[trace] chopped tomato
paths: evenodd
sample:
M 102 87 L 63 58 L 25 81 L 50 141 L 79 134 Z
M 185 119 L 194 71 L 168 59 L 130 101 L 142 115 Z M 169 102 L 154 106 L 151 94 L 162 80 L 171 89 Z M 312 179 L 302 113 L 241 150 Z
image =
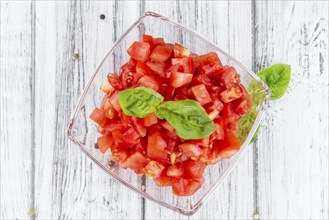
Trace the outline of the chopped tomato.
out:
M 110 81 L 111 86 L 116 90 L 122 90 L 123 88 L 122 83 L 118 75 L 111 73 L 107 76 L 109 83 Z
M 153 38 L 153 44 L 158 45 L 164 45 L 165 43 L 164 38 Z
M 226 89 L 229 89 L 234 86 L 240 83 L 240 77 L 237 73 L 234 67 L 226 67 L 221 73 L 221 80 Z
M 201 183 L 197 181 L 193 180 L 189 180 L 181 178 L 173 178 L 172 181 L 172 189 L 174 194 L 178 196 L 189 196 L 193 194 L 201 187 Z
M 233 86 L 232 88 L 231 86 L 231 88 L 224 91 L 220 94 L 220 97 L 223 102 L 226 103 L 230 102 L 241 97 L 242 94 L 240 88 L 238 87 Z
M 167 153 L 165 150 L 165 149 L 167 145 L 166 141 L 164 140 L 159 131 L 153 131 L 155 132 L 150 132 L 150 134 L 148 134 L 148 138 L 147 153 L 148 158 L 156 160 L 163 163 L 167 160 Z
M 126 159 L 121 165 L 124 168 L 129 168 L 133 170 L 137 173 L 141 173 L 143 168 L 144 168 L 147 163 L 147 159 L 139 152 L 135 152 Z
M 115 162 L 119 163 L 121 166 L 122 162 L 123 162 L 127 159 L 129 155 L 127 151 L 122 149 L 114 149 L 110 152 L 112 152 L 112 157 L 111 159 Z
M 175 92 L 175 88 L 172 87 L 168 85 L 164 84 L 162 84 L 161 86 L 160 84 L 159 90 L 158 92 L 164 97 L 164 101 L 167 101 L 172 100 Z
M 159 63 L 149 62 L 149 60 L 146 64 L 148 67 L 162 77 L 165 77 L 165 72 L 166 64 L 164 63 Z
M 174 57 L 189 57 L 190 55 L 190 53 L 189 49 L 185 48 L 181 45 L 177 43 L 175 43 L 174 48 Z
M 173 65 L 177 65 L 182 68 L 185 73 L 193 73 L 193 59 L 190 57 L 185 57 L 183 58 L 174 58 L 171 60 L 172 64 Z
M 192 85 L 195 86 L 200 84 L 205 85 L 206 88 L 210 88 L 213 87 L 213 83 L 209 77 L 203 74 L 199 74 L 199 75 L 194 76 L 192 81 Z
M 105 93 L 110 93 L 114 92 L 115 89 L 113 87 L 110 83 L 108 79 L 106 79 L 105 81 L 104 79 L 103 85 L 102 83 L 101 90 Z
M 188 85 L 192 80 L 193 74 L 178 72 L 172 72 L 170 78 L 170 86 L 174 87 L 172 88 L 177 88 L 181 87 L 185 85 Z
M 204 105 L 210 102 L 212 102 L 212 100 L 205 86 L 206 85 L 201 84 L 200 85 L 194 86 L 191 89 L 194 96 L 197 101 L 202 105 Z
M 143 122 L 144 126 L 148 127 L 152 125 L 157 123 L 158 121 L 158 119 L 156 115 L 154 114 L 156 113 L 153 113 L 149 115 L 144 118 L 143 117 Z
M 206 164 L 202 162 L 187 160 L 188 161 L 184 161 L 182 164 L 184 172 L 184 177 L 190 179 L 199 179 L 201 178 L 206 167 Z
M 153 37 L 150 35 L 143 34 L 141 37 L 142 41 L 145 42 L 149 43 L 150 45 L 153 44 Z
M 215 119 L 215 122 L 214 120 L 216 130 L 215 131 L 215 138 L 218 140 L 223 140 L 224 138 L 224 133 L 225 123 L 223 118 L 219 119 Z
M 159 176 L 164 169 L 166 167 L 160 163 L 156 161 L 152 161 L 152 160 L 143 168 L 144 172 L 148 177 L 153 178 Z
M 146 61 L 149 55 L 150 51 L 150 44 L 145 42 L 141 42 L 135 41 L 128 49 L 127 51 L 130 56 L 136 60 L 138 60 L 144 62 Z
M 166 121 L 162 121 L 160 124 L 160 126 L 161 126 L 169 131 L 174 131 L 175 129 L 173 126 Z
M 191 143 L 185 143 L 178 145 L 179 148 L 182 153 L 188 157 L 195 159 L 197 159 L 202 153 L 201 149 L 200 148 L 197 144 Z
M 103 135 L 103 136 L 98 137 L 97 143 L 98 147 L 102 153 L 105 153 L 107 149 L 108 149 L 112 146 L 113 142 L 113 138 L 111 136 L 107 135 Z
M 118 91 L 116 91 L 109 99 L 109 101 L 113 107 L 117 112 L 121 112 L 122 110 L 118 100 Z
M 107 118 L 103 111 L 101 109 L 95 108 L 92 113 L 89 117 L 93 120 L 99 125 L 103 127 L 106 123 L 107 122 Z
M 143 86 L 151 89 L 152 89 L 156 91 L 160 90 L 159 89 L 160 84 L 159 86 L 159 84 L 154 77 L 146 75 L 142 77 L 137 81 Z
M 131 117 L 130 120 L 130 121 L 132 125 L 141 137 L 145 137 L 146 135 L 146 127 L 144 125 L 144 120 L 140 118 L 135 117 Z
M 129 128 L 123 135 L 123 137 L 125 141 L 126 142 L 130 144 L 138 144 L 140 140 L 140 136 L 137 132 L 133 127 Z
M 166 175 L 166 168 L 161 174 L 153 179 L 157 185 L 162 186 L 171 186 L 172 184 L 172 178 Z
M 166 176 L 175 177 L 179 177 L 183 175 L 183 171 L 177 167 L 173 165 L 171 166 L 169 166 L 166 173 L 168 175 Z
M 144 63 L 140 61 L 138 61 L 136 67 L 136 73 L 137 73 L 142 76 L 145 75 L 154 75 L 153 71 L 149 66 Z
M 159 45 L 153 50 L 150 56 L 150 59 L 155 62 L 159 62 L 163 63 L 164 62 L 168 59 L 169 59 L 172 53 L 172 48 L 165 46 Z

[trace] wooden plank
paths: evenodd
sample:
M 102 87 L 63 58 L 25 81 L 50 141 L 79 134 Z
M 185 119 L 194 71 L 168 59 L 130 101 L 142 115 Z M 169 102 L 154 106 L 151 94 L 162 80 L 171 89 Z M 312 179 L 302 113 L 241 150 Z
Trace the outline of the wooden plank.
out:
M 188 2 L 178 1 L 175 3 L 172 1 L 145 1 L 145 11 L 150 10 L 161 14 L 179 22 L 193 29 L 202 34 L 228 52 L 235 56 L 248 67 L 252 68 L 252 28 L 251 7 L 252 5 L 250 1 L 243 2 L 207 1 Z M 236 167 L 230 175 L 219 188 L 215 192 L 198 212 L 189 219 L 243 219 L 252 218 L 253 210 L 253 158 L 251 147 L 241 159 Z M 156 218 L 166 219 L 187 219 L 187 217 L 174 212 L 152 202 L 146 200 L 145 209 L 145 219 L 152 219 Z
M 328 219 L 328 100 L 328 24 L 328 2 L 302 1 L 295 2 L 289 1 L 256 1 L 256 49 L 255 53 L 256 69 L 259 70 L 269 65 L 282 62 L 291 64 L 292 72 L 291 84 L 286 95 L 280 100 L 271 102 L 269 108 L 266 113 L 256 145 L 258 150 L 258 185 L 257 200 L 261 219 Z
M 66 135 L 66 126 L 80 95 L 89 78 L 110 48 L 116 36 L 120 34 L 127 24 L 131 23 L 136 18 L 127 16 L 124 8 L 134 7 L 122 2 L 89 2 L 85 1 L 79 2 L 50 2 L 37 2 L 36 9 L 36 90 L 41 92 L 36 94 L 36 125 L 38 129 L 36 133 L 36 211 L 38 219 L 103 219 L 107 218 L 116 219 L 128 219 L 141 217 L 141 198 L 131 192 L 110 177 L 86 157 L 82 151 L 70 141 Z M 74 52 L 79 54 L 79 60 L 72 59 Z M 99 18 L 102 13 L 106 15 L 105 21 Z M 113 27 L 114 23 L 119 25 Z
M 0 219 L 29 219 L 28 213 L 33 203 L 33 135 L 33 104 L 34 100 L 33 95 L 33 62 L 32 58 L 33 53 L 32 36 L 32 12 L 30 0 L 23 2 L 1 2 L 0 7 L 0 23 L 1 27 L 0 32 L 0 36 L 1 40 L 0 45 L 1 50 L 0 57 L 0 158 Z

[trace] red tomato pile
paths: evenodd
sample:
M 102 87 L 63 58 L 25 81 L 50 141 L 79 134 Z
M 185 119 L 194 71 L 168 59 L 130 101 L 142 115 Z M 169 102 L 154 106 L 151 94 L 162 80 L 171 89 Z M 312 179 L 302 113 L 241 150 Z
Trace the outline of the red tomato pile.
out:
M 216 163 L 222 159 L 230 157 L 240 149 L 240 143 L 235 135 L 238 130 L 238 123 L 241 116 L 249 111 L 253 102 L 240 82 L 240 76 L 232 66 L 223 66 L 216 53 L 212 52 L 202 55 L 193 54 L 186 48 L 178 44 L 165 43 L 164 38 L 154 38 L 148 35 L 143 35 L 141 41 L 134 42 L 127 51 L 130 56 L 130 60 L 122 66 L 120 75 L 110 74 L 100 88 L 105 94 L 100 108 L 96 108 L 90 116 L 99 126 L 98 131 L 103 135 L 98 138 L 98 148 L 104 154 L 109 148 L 112 153 L 112 160 L 118 163 L 122 168 L 130 168 L 140 175 L 146 175 L 154 180 L 159 186 L 171 186 L 174 193 L 179 196 L 186 196 L 191 195 L 199 189 L 204 180 L 202 176 L 207 165 Z M 184 140 L 179 138 L 174 129 L 167 121 L 158 119 L 154 113 L 144 118 L 131 117 L 123 113 L 118 101 L 118 92 L 130 88 L 138 87 L 141 86 L 146 87 L 156 91 L 162 95 L 165 101 L 192 99 L 198 101 L 204 108 L 215 125 L 216 131 L 208 137 L 196 140 Z

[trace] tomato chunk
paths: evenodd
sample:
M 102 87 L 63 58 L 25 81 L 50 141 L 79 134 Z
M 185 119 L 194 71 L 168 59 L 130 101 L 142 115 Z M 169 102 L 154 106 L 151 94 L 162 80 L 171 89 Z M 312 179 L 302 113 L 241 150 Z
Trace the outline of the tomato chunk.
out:
M 229 89 L 234 86 L 240 83 L 240 77 L 237 73 L 234 67 L 226 67 L 221 73 L 221 80 L 224 85 L 226 89 Z
M 151 76 L 146 75 L 142 77 L 137 81 L 143 86 L 151 89 L 152 89 L 156 91 L 160 90 L 159 89 L 160 84 L 157 82 L 155 78 Z
M 135 41 L 128 49 L 127 51 L 130 56 L 136 60 L 138 60 L 144 62 L 146 61 L 149 55 L 150 51 L 150 44 L 146 42 L 141 42 Z
M 153 178 L 159 176 L 162 171 L 163 171 L 165 167 L 161 163 L 154 161 L 150 161 L 145 167 L 143 170 L 144 170 L 144 172 L 148 177 Z
M 183 171 L 182 170 L 175 166 L 169 166 L 166 173 L 168 175 L 166 176 L 175 177 L 179 177 L 183 175 Z
M 220 97 L 223 102 L 226 103 L 230 102 L 241 97 L 242 94 L 240 89 L 237 87 L 234 86 L 232 87 L 231 88 L 224 91 L 220 94 Z
M 172 48 L 165 46 L 159 45 L 153 50 L 150 56 L 150 59 L 155 62 L 159 62 L 163 63 L 164 62 L 171 57 L 172 52 Z
M 189 57 L 190 55 L 190 53 L 189 49 L 185 48 L 181 45 L 177 43 L 175 43 L 174 48 L 174 57 Z
M 200 85 L 194 86 L 191 89 L 194 96 L 197 101 L 202 105 L 204 105 L 210 102 L 212 102 L 212 100 L 205 86 L 206 85 L 201 84 Z
M 158 121 L 158 119 L 156 115 L 154 114 L 156 113 L 153 113 L 149 115 L 144 118 L 143 121 L 144 126 L 148 127 L 152 125 L 157 123 Z
M 188 161 L 184 161 L 182 164 L 184 171 L 184 177 L 190 179 L 199 179 L 201 178 L 206 167 L 206 164 L 202 162 L 187 160 Z
M 162 163 L 165 163 L 167 159 L 168 155 L 165 149 L 167 145 L 166 141 L 163 138 L 158 130 L 151 132 L 148 135 L 147 155 L 150 159 L 152 159 L 158 161 Z
M 182 153 L 186 155 L 188 157 L 197 159 L 202 153 L 201 149 L 200 148 L 197 144 L 189 143 L 185 143 L 178 145 L 178 146 Z
M 108 149 L 112 146 L 113 142 L 113 138 L 111 136 L 107 135 L 103 135 L 103 136 L 98 137 L 97 143 L 99 150 L 103 153 L 105 153 L 107 149 Z
M 137 173 L 142 173 L 142 169 L 144 168 L 147 163 L 147 159 L 139 152 L 137 151 L 128 157 L 121 165 L 124 168 L 129 168 L 133 170 Z
M 107 118 L 103 111 L 101 109 L 95 108 L 92 113 L 89 117 L 93 120 L 99 125 L 103 127 L 106 123 L 107 122 Z
M 174 87 L 172 88 L 178 88 L 187 85 L 192 81 L 193 75 L 193 74 L 177 72 L 173 72 L 170 77 L 170 86 Z
M 181 178 L 173 178 L 172 181 L 172 189 L 174 194 L 178 196 L 189 196 L 196 192 L 201 186 L 201 183 L 197 181 L 193 180 L 189 180 Z

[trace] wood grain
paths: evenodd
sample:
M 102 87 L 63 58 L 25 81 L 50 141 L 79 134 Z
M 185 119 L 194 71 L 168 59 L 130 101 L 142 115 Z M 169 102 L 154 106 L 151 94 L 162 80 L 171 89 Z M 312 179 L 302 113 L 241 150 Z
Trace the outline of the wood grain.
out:
M 145 1 L 145 11 L 150 10 L 161 14 L 173 20 L 175 20 L 195 30 L 203 35 L 211 41 L 215 43 L 228 52 L 235 56 L 251 69 L 252 66 L 252 31 L 251 26 L 252 22 L 251 13 L 251 1 L 241 2 L 215 1 L 211 2 L 197 1 L 199 2 L 187 1 L 178 1 L 175 3 L 168 1 Z M 239 163 L 231 174 L 200 209 L 200 210 L 188 219 L 245 219 L 252 218 L 253 214 L 253 166 L 252 151 L 251 147 L 241 159 Z M 162 207 L 150 201 L 146 201 L 145 208 L 145 219 L 187 219 L 189 218 Z M 244 48 L 242 52 L 240 48 Z
M 271 102 L 270 106 L 266 113 L 256 146 L 257 147 L 258 187 L 257 201 L 261 219 L 328 219 L 328 86 L 328 24 L 328 2 L 313 2 L 302 1 L 298 2 L 256 1 L 256 30 L 255 34 L 256 42 L 256 71 L 269 65 L 282 62 L 291 64 L 292 72 L 291 84 L 286 95 L 280 100 Z
M 69 119 L 87 81 L 109 49 L 117 36 L 121 34 L 122 28 L 133 21 L 129 19 L 122 20 L 123 10 L 118 11 L 113 2 L 52 2 L 38 2 L 36 6 L 36 79 L 36 90 L 41 92 L 36 94 L 36 182 L 36 218 L 41 219 L 122 219 L 141 218 L 141 198 L 128 190 L 101 170 L 98 166 L 85 157 L 83 152 L 67 138 L 66 129 Z M 106 19 L 101 21 L 99 14 L 106 14 Z M 73 53 L 79 54 L 78 60 L 73 59 Z M 114 17 L 116 20 L 116 28 L 113 28 Z M 128 212 L 126 207 L 130 207 Z
M 2 2 L 0 5 L 1 26 L 0 33 L 1 41 L 0 46 L 1 50 L 0 59 L 0 150 L 0 219 L 25 219 L 29 218 L 28 212 L 33 202 L 33 183 L 32 179 L 33 173 L 33 122 L 34 118 L 33 113 L 33 84 L 34 78 L 32 74 L 32 48 L 31 23 L 32 17 L 30 0 L 23 3 L 16 3 Z

